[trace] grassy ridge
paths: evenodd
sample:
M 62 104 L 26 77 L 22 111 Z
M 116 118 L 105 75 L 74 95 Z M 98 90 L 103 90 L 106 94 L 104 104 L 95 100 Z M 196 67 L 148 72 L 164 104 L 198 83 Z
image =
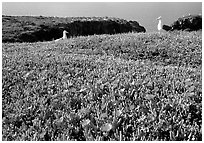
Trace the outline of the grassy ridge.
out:
M 164 33 L 160 35 L 156 33 L 148 34 L 138 34 L 130 33 L 126 34 L 106 35 L 84 36 L 69 39 L 65 42 L 57 43 L 49 42 L 51 43 L 29 43 L 19 44 L 23 48 L 19 52 L 25 51 L 26 54 L 28 50 L 32 52 L 36 50 L 40 53 L 49 52 L 54 54 L 58 53 L 59 54 L 67 53 L 65 54 L 75 54 L 98 55 L 108 55 L 121 58 L 128 60 L 148 60 L 165 65 L 185 66 L 196 67 L 200 67 L 202 62 L 202 58 L 201 49 L 202 41 L 201 32 L 181 32 L 177 33 Z M 9 48 L 7 52 L 15 51 L 15 49 L 19 50 L 19 46 L 16 46 L 16 43 L 12 44 L 5 44 L 5 47 L 12 46 L 12 48 Z
M 133 33 L 113 35 L 98 35 L 74 38 L 58 43 L 47 42 L 3 44 L 2 55 L 2 62 L 3 66 L 2 73 L 3 85 L 2 90 L 3 124 L 2 128 L 3 134 L 3 140 L 202 140 L 201 125 L 202 98 L 201 79 L 201 33 L 197 32 L 185 33 L 164 33 L 160 35 L 155 33 L 145 34 L 133 34 Z

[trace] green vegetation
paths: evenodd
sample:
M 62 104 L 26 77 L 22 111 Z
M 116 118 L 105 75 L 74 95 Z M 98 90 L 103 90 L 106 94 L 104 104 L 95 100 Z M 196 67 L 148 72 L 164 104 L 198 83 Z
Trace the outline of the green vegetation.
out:
M 202 140 L 202 89 L 201 85 L 202 81 L 201 73 L 202 53 L 202 44 L 201 32 L 155 33 L 137 34 L 133 33 L 110 35 L 105 35 L 83 36 L 69 39 L 58 43 L 50 42 L 24 43 L 3 43 L 2 50 L 2 140 L 99 140 L 125 140 L 136 141 L 145 140 L 149 141 L 156 140 L 164 140 L 179 141 L 190 140 L 195 141 Z
M 128 21 L 123 19 L 111 17 L 54 17 L 32 16 L 8 16 L 2 15 L 2 42 L 29 42 L 50 41 L 62 37 L 62 31 L 65 30 L 69 31 L 68 37 L 84 36 L 98 34 L 114 34 L 118 33 L 137 32 L 146 32 L 145 28 L 139 25 L 138 21 Z

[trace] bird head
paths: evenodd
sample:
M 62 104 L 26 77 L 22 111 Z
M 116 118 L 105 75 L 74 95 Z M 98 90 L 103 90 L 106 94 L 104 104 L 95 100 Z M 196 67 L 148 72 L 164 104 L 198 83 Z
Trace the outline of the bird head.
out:
M 68 33 L 65 29 L 63 32 L 64 33 L 66 33 L 64 34 Z
M 161 16 L 160 15 L 157 19 L 157 20 L 161 20 Z

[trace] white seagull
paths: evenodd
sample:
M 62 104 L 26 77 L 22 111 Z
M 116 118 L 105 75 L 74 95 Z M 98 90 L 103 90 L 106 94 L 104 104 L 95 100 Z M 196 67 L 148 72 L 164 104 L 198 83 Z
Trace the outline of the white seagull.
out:
M 160 16 L 156 19 L 159 21 L 157 27 L 157 28 L 159 31 L 160 34 L 160 31 L 162 28 L 161 16 Z
M 63 37 L 60 38 L 55 40 L 55 42 L 59 42 L 58 41 L 67 39 L 67 35 L 65 34 L 69 33 L 65 30 L 63 32 Z

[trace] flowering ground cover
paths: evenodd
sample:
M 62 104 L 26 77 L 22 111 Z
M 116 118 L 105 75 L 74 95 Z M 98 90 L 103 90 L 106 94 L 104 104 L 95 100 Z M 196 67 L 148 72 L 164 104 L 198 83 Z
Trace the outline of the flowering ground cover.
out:
M 202 79 L 201 75 L 202 55 L 202 36 L 200 31 L 196 32 L 152 33 L 131 33 L 111 35 L 103 35 L 83 36 L 72 38 L 58 43 L 50 42 L 24 43 L 2 43 L 2 140 L 6 140 L 53 141 L 73 140 L 90 141 L 106 141 L 110 140 L 114 141 L 151 141 L 155 140 L 172 141 L 195 141 L 202 140 Z

